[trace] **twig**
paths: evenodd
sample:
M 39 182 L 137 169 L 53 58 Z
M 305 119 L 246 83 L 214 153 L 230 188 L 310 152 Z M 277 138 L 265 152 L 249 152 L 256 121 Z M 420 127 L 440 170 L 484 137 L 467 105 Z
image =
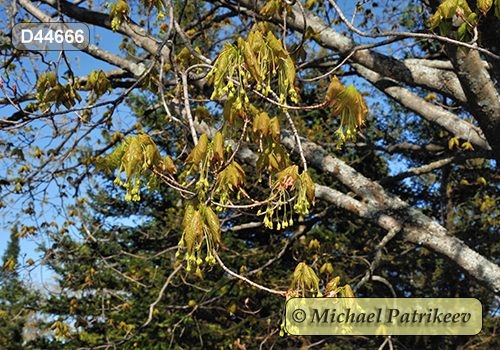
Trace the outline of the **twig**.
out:
M 389 287 L 394 298 L 398 297 L 397 296 L 394 289 L 392 285 L 388 280 L 383 277 L 377 275 L 373 275 L 371 279 L 374 281 L 382 282 L 383 283 Z
M 293 121 L 288 111 L 288 107 L 285 107 L 284 111 L 288 121 L 292 129 L 292 132 L 294 136 L 296 143 L 298 147 L 300 156 L 303 164 L 304 170 L 305 171 L 307 171 L 307 163 L 304 154 L 301 142 L 297 130 Z M 279 100 L 279 98 L 275 92 L 271 90 L 270 92 L 276 100 Z M 326 105 L 327 101 L 325 101 Z
M 180 192 L 183 192 L 191 196 L 196 195 L 196 193 L 188 190 L 176 182 L 175 182 L 160 172 L 153 168 L 151 168 L 151 171 L 156 175 L 165 183 L 170 187 Z
M 159 90 L 162 103 L 163 106 L 169 118 L 173 120 L 183 127 L 185 127 L 185 125 L 177 118 L 172 115 L 168 106 L 165 99 L 163 87 L 163 81 L 162 83 L 163 78 L 164 58 L 165 57 L 161 56 L 161 62 L 159 80 Z
M 312 106 L 301 106 L 299 107 L 284 105 L 264 95 L 255 89 L 252 89 L 253 92 L 267 101 L 275 105 L 284 109 L 295 110 L 311 110 L 321 108 L 325 106 L 329 102 L 327 101 L 326 101 L 320 104 Z
M 215 249 L 214 248 L 213 253 L 216 259 L 219 264 L 223 269 L 226 272 L 230 275 L 243 281 L 258 289 L 268 292 L 272 294 L 276 294 L 285 297 L 287 292 L 285 291 L 280 291 L 267 288 L 252 281 L 232 271 L 224 265 L 224 264 L 218 255 Z
M 194 125 L 194 123 L 190 108 L 188 94 L 188 88 L 187 75 L 185 71 L 182 71 L 181 73 L 183 89 L 183 96 L 185 104 L 186 112 L 187 117 L 191 134 L 195 146 L 197 145 L 198 141 L 198 139 Z
M 233 152 L 230 157 L 227 161 L 223 166 L 222 168 L 218 170 L 219 173 L 225 169 L 233 160 L 236 154 L 241 146 L 242 143 L 245 135 L 248 124 L 250 120 L 245 118 L 243 127 L 240 139 L 238 141 L 236 148 Z
M 177 20 L 173 19 L 176 31 L 178 32 L 180 36 L 182 41 L 185 46 L 193 56 L 206 63 L 207 64 L 211 64 L 212 62 L 211 60 L 202 55 L 192 48 L 192 47 L 189 42 L 189 40 L 186 36 L 184 32 L 178 23 Z
M 347 62 L 347 60 L 358 50 L 352 50 L 340 63 L 331 70 L 328 72 L 320 76 L 314 78 L 308 79 L 301 79 L 301 80 L 306 82 L 310 82 L 323 79 L 327 77 L 333 73 L 343 65 Z
M 461 159 L 463 157 L 457 156 L 454 156 L 446 158 L 431 163 L 420 167 L 412 168 L 407 171 L 401 173 L 394 176 L 388 177 L 382 178 L 384 179 L 379 180 L 379 184 L 384 185 L 395 181 L 399 181 L 409 177 L 416 176 L 431 172 L 444 166 L 451 163 Z

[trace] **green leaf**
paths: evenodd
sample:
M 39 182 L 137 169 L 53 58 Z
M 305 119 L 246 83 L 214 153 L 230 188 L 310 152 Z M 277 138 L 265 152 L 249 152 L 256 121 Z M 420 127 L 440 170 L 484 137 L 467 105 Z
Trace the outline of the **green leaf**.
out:
M 37 90 L 38 94 L 37 98 L 40 100 L 44 97 L 45 92 L 47 88 L 48 78 L 47 74 L 44 72 L 38 79 L 36 85 Z
M 456 10 L 458 7 L 458 1 L 456 0 L 445 0 L 439 7 L 440 10 L 445 19 L 451 19 L 455 14 Z
M 326 95 L 326 100 L 329 101 L 334 102 L 335 97 L 342 91 L 343 91 L 345 87 L 343 85 L 335 75 L 329 84 Z M 334 105 L 332 103 L 330 106 Z
M 210 207 L 206 207 L 205 212 L 206 222 L 208 225 L 214 241 L 217 244 L 219 244 L 221 239 L 221 229 L 219 220 L 217 216 L 214 212 Z
M 477 6 L 483 13 L 485 16 L 493 4 L 493 0 L 478 0 L 477 2 Z
M 468 26 L 467 23 L 464 22 L 458 29 L 456 35 L 456 40 L 463 42 L 468 42 L 471 40 L 471 36 L 468 30 Z M 466 49 L 468 48 L 464 48 L 462 49 Z
M 281 183 L 285 182 L 289 178 L 293 179 L 292 185 L 298 177 L 299 176 L 298 171 L 298 166 L 296 165 L 292 165 L 279 172 L 277 178 L 278 176 L 278 182 Z
M 440 23 L 443 17 L 443 16 L 440 9 L 438 7 L 438 10 L 436 12 L 428 21 L 430 24 L 431 30 L 438 26 Z
M 341 277 L 337 276 L 328 283 L 325 288 L 325 294 L 329 292 L 334 292 L 337 288 L 339 284 L 340 280 L 340 278 Z
M 170 173 L 171 174 L 175 174 L 177 173 L 177 169 L 171 157 L 167 156 L 163 156 L 162 158 L 163 164 L 163 169 Z
M 273 140 L 274 140 L 275 143 L 280 143 L 280 127 L 279 122 L 277 117 L 273 117 L 269 122 L 269 130 Z
M 260 65 L 255 55 L 252 50 L 251 45 L 249 42 L 244 42 L 243 45 L 243 56 L 248 70 L 257 83 L 258 82 L 260 81 L 261 77 Z
M 264 40 L 261 32 L 259 31 L 254 31 L 249 34 L 247 41 L 250 45 L 250 47 L 251 51 L 255 53 L 260 51 L 263 47 L 264 43 Z
M 439 24 L 440 34 L 441 36 L 445 36 L 451 31 L 452 27 L 452 20 L 445 20 Z
M 268 134 L 270 119 L 267 112 L 262 112 L 255 117 L 253 122 L 253 126 L 252 130 L 255 135 L 256 133 L 258 138 L 262 137 L 263 138 L 267 136 L 268 136 Z
M 49 72 L 49 74 L 48 79 L 51 86 L 54 87 L 58 84 L 57 79 L 57 78 L 53 72 Z
M 293 278 L 292 287 L 299 287 L 306 286 L 310 289 L 313 288 L 319 291 L 319 279 L 312 268 L 308 266 L 305 262 L 300 262 L 297 266 L 293 274 Z
M 203 239 L 203 226 L 201 216 L 199 211 L 194 211 L 191 219 L 184 231 L 184 238 L 186 242 L 186 246 L 189 253 L 191 252 L 194 244 L 199 240 Z
M 466 0 L 458 0 L 458 7 L 463 11 L 465 18 L 468 18 L 471 13 L 473 13 L 468 4 Z
M 213 153 L 214 151 L 213 159 L 217 160 L 221 165 L 224 161 L 224 141 L 221 133 L 217 132 L 212 142 L 213 142 Z
M 244 172 L 240 165 L 234 161 L 232 161 L 225 170 L 225 179 L 231 190 L 233 190 L 239 188 L 244 184 L 246 177 Z
M 115 14 L 119 16 L 124 17 L 129 14 L 130 10 L 128 5 L 125 1 L 121 0 L 117 3 L 116 7 Z
M 295 67 L 294 63 L 291 57 L 287 54 L 287 57 L 285 61 L 284 66 L 283 68 L 285 72 L 285 76 L 288 81 L 290 87 L 293 87 L 295 83 L 296 74 Z
M 312 205 L 316 204 L 315 203 L 315 185 L 307 171 L 303 171 L 300 177 L 301 180 L 306 189 L 306 193 L 309 200 Z
M 278 2 L 277 0 L 269 0 L 269 2 L 261 9 L 260 13 L 264 19 L 269 19 L 273 17 L 277 12 L 279 7 Z
M 89 75 L 89 77 L 85 86 L 86 89 L 90 89 L 95 85 L 96 77 L 96 73 L 93 69 Z
M 98 73 L 97 73 L 93 83 L 94 89 L 94 91 L 98 97 L 102 95 L 107 91 L 112 92 L 112 89 L 111 84 L 108 79 L 105 73 L 100 69 L 99 69 Z
M 199 139 L 198 143 L 186 159 L 185 164 L 192 163 L 196 165 L 203 160 L 206 155 L 207 152 L 208 138 L 207 134 L 203 134 Z
M 9 259 L 5 261 L 3 266 L 2 268 L 2 272 L 11 272 L 16 270 L 16 268 L 17 260 L 12 257 L 9 258 Z
M 95 172 L 102 170 L 106 170 L 113 171 L 120 166 L 121 160 L 133 137 L 129 136 L 122 142 L 122 144 L 115 149 L 112 153 L 104 157 L 97 160 L 95 166 Z
M 326 272 L 327 274 L 331 274 L 334 270 L 332 264 L 328 262 L 329 263 L 324 263 L 320 269 L 320 274 L 322 274 Z
M 182 225 L 185 229 L 191 221 L 193 216 L 195 212 L 195 208 L 193 204 L 189 203 L 188 205 L 187 203 L 185 214 L 182 223 Z
M 236 108 L 232 108 L 235 106 L 236 97 L 234 96 L 230 96 L 227 100 L 224 107 L 223 111 L 224 121 L 228 123 L 229 125 L 233 125 L 236 112 Z
M 137 137 L 139 143 L 143 149 L 143 153 L 145 157 L 144 160 L 146 162 L 150 165 L 154 165 L 160 172 L 162 170 L 160 166 L 163 160 L 159 151 L 156 145 L 150 136 L 145 134 L 139 134 Z
M 24 161 L 25 159 L 24 154 L 22 150 L 23 149 L 17 148 L 13 148 L 11 152 L 11 156 L 13 156 L 15 155 L 19 157 L 19 159 L 23 160 Z
M 47 102 L 58 101 L 61 92 L 62 86 L 58 84 L 59 85 L 57 85 L 49 91 L 45 97 L 44 101 Z
M 288 56 L 286 52 L 283 48 L 281 41 L 277 39 L 271 31 L 270 30 L 267 34 L 267 43 L 270 48 L 273 52 L 273 54 L 277 56 L 277 58 L 284 58 Z
M 478 22 L 478 15 L 474 12 L 467 17 L 467 21 L 473 26 L 476 26 Z M 469 32 L 471 32 L 472 29 L 468 27 Z
M 139 139 L 136 137 L 132 137 L 129 147 L 125 151 L 121 160 L 122 167 L 124 168 L 127 176 L 127 180 L 129 181 L 137 166 L 143 162 L 143 154 L 141 145 Z
M 342 290 L 341 293 L 341 297 L 345 298 L 343 300 L 345 308 L 353 308 L 356 303 L 354 295 L 350 286 L 346 284 Z
M 304 7 L 310 10 L 313 10 L 314 8 L 317 4 L 317 0 L 307 0 L 304 6 L 306 6 Z

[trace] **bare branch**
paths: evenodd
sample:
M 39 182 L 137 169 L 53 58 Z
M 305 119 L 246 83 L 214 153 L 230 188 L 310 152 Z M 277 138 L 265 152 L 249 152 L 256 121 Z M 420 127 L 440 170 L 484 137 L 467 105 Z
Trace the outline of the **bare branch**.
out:
M 252 281 L 232 271 L 226 267 L 220 258 L 215 250 L 213 250 L 213 253 L 216 259 L 219 264 L 223 269 L 225 271 L 232 276 L 241 280 L 258 289 L 268 292 L 272 294 L 277 294 L 282 296 L 286 296 L 287 291 L 279 291 L 267 288 Z
M 352 64 L 353 68 L 355 68 L 362 77 L 366 79 L 387 95 L 415 113 L 429 121 L 436 123 L 452 133 L 456 138 L 468 141 L 475 146 L 488 150 L 491 149 L 486 139 L 482 133 L 478 128 L 467 122 L 441 107 L 426 101 L 410 91 L 401 87 L 394 81 L 387 79 L 376 73 L 358 64 Z

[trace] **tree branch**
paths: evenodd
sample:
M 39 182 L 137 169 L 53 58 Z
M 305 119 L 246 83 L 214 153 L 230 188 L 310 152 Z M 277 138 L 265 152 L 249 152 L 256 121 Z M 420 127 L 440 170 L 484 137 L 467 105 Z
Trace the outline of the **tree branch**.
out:
M 381 186 L 357 172 L 340 159 L 333 157 L 322 148 L 306 139 L 302 139 L 305 156 L 310 166 L 334 176 L 365 200 L 360 202 L 342 193 L 324 186 L 316 185 L 316 196 L 338 206 L 376 223 L 387 230 L 391 230 L 395 227 L 402 227 L 404 240 L 423 246 L 452 260 L 464 271 L 489 289 L 495 292 L 500 292 L 500 267 L 492 263 L 471 249 L 458 239 L 450 235 L 446 229 L 406 203 L 397 197 L 385 192 Z M 294 136 L 287 130 L 282 130 L 282 144 L 291 150 L 294 146 Z
M 497 162 L 500 162 L 500 124 L 500 96 L 490 76 L 483 65 L 479 55 L 477 51 L 471 51 L 467 54 L 455 46 L 447 45 L 446 51 L 451 60 L 463 88 L 468 101 L 468 108 L 473 116 L 476 118 L 494 152 Z
M 475 146 L 488 150 L 491 149 L 484 135 L 473 125 L 467 122 L 441 107 L 426 101 L 410 91 L 400 86 L 394 81 L 387 79 L 376 73 L 358 64 L 352 64 L 353 68 L 364 78 L 374 85 L 388 96 L 428 121 L 438 124 L 453 134 L 456 138 L 468 141 Z

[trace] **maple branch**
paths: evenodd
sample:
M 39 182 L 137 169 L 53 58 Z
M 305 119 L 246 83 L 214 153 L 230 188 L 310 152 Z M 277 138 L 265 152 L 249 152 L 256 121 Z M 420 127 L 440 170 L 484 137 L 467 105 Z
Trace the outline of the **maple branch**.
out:
M 230 275 L 243 281 L 256 288 L 267 292 L 272 294 L 276 294 L 282 296 L 286 296 L 287 291 L 281 291 L 270 289 L 254 282 L 232 271 L 224 265 L 224 264 L 218 255 L 215 249 L 213 249 L 213 254 L 219 264 L 223 269 L 226 272 Z
M 198 139 L 197 134 L 195 129 L 192 115 L 189 102 L 188 85 L 187 79 L 187 75 L 185 71 L 181 71 L 182 82 L 183 90 L 183 99 L 184 99 L 186 115 L 188 120 L 190 132 L 195 146 L 198 144 Z
M 450 112 L 439 106 L 427 101 L 405 88 L 399 86 L 396 82 L 358 64 L 351 65 L 363 78 L 367 80 L 389 97 L 428 121 L 438 124 L 450 132 L 458 139 L 466 140 L 475 146 L 488 150 L 491 148 L 481 130 Z
M 325 186 L 316 185 L 316 197 L 323 199 L 337 206 L 348 210 L 361 217 L 374 222 L 389 231 L 398 226 L 402 228 L 403 238 L 408 241 L 427 248 L 452 260 L 464 271 L 489 289 L 495 292 L 500 292 L 500 267 L 479 254 L 466 245 L 459 239 L 449 234 L 445 228 L 436 222 L 397 197 L 384 191 L 383 187 L 359 173 L 339 159 L 333 157 L 319 146 L 306 139 L 302 139 L 305 155 L 310 165 L 337 178 L 341 182 L 364 199 L 362 203 L 340 192 Z M 282 144 L 291 150 L 294 146 L 294 136 L 287 130 L 282 130 Z
M 304 169 L 304 171 L 307 171 L 307 164 L 302 147 L 301 141 L 294 123 L 288 111 L 285 107 L 284 111 L 291 128 L 297 144 Z M 279 98 L 275 92 L 271 90 L 270 92 L 276 100 L 279 100 Z
M 404 179 L 409 177 L 416 176 L 431 172 L 453 162 L 461 158 L 458 156 L 451 156 L 453 157 L 444 158 L 426 165 L 412 168 L 406 171 L 393 176 L 386 177 L 378 181 L 380 185 L 384 185 L 392 182 L 396 182 Z

